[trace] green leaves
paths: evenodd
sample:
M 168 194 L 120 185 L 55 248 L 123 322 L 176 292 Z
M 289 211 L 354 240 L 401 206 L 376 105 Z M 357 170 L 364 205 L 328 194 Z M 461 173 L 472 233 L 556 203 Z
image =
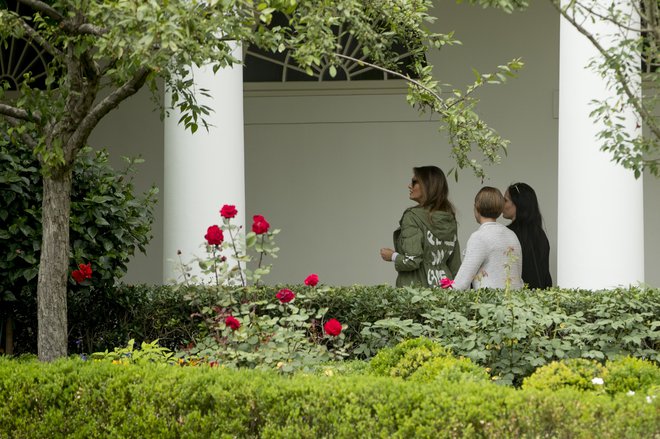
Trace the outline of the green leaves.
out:
M 212 307 L 203 307 L 198 315 L 203 318 L 202 324 L 205 328 L 206 336 L 198 338 L 193 345 L 178 354 L 181 358 L 198 358 L 208 362 L 217 362 L 225 367 L 238 367 L 276 370 L 286 374 L 298 371 L 309 371 L 312 366 L 316 366 L 333 358 L 345 355 L 341 349 L 332 351 L 324 339 L 320 323 L 328 309 L 318 309 L 295 305 L 293 302 L 277 304 L 275 291 L 270 290 L 268 300 L 254 300 L 250 302 L 231 300 Z M 224 324 L 228 316 L 238 319 L 241 326 L 237 329 L 233 329 Z M 338 346 L 343 346 L 343 338 L 340 334 L 337 340 L 332 342 Z M 304 294 L 299 294 L 295 300 L 304 299 Z
M 82 261 L 91 261 L 95 270 L 92 284 L 99 287 L 111 285 L 125 273 L 128 260 L 138 249 L 143 251 L 150 238 L 153 210 L 157 191 L 153 188 L 141 197 L 136 197 L 130 176 L 133 170 L 133 163 L 129 163 L 127 169 L 116 171 L 110 168 L 108 155 L 104 152 L 95 152 L 86 148 L 77 160 L 73 176 L 73 197 L 71 217 L 71 267 Z M 0 262 L 0 291 L 13 291 L 24 308 L 23 323 L 35 318 L 36 308 L 31 308 L 36 292 L 36 275 L 38 270 L 41 244 L 41 194 L 42 178 L 32 151 L 28 146 L 0 141 L 0 198 L 3 206 L 0 210 L 0 244 L 5 252 Z M 85 300 L 82 293 L 79 300 Z
M 420 110 L 438 113 L 453 146 L 451 154 L 456 161 L 457 169 L 468 168 L 482 178 L 485 174 L 481 162 L 497 163 L 507 143 L 477 117 L 474 107 L 477 101 L 470 96 L 475 88 L 485 84 L 501 84 L 521 66 L 514 62 L 501 66 L 495 74 L 479 76 L 476 85 L 445 100 L 427 62 L 426 51 L 457 43 L 452 34 L 430 33 L 426 25 L 436 19 L 428 13 L 434 4 L 429 0 L 382 0 L 377 2 L 308 0 L 213 1 L 181 0 L 132 2 L 121 0 L 70 4 L 52 5 L 64 16 L 75 9 L 86 27 L 84 31 L 61 25 L 56 21 L 36 16 L 40 36 L 58 51 L 47 75 L 48 91 L 43 93 L 26 85 L 21 94 L 27 97 L 16 106 L 42 115 L 48 121 L 64 121 L 69 124 L 61 133 L 75 130 L 84 114 L 71 118 L 65 108 L 78 108 L 77 94 L 84 93 L 91 102 L 101 90 L 100 86 L 81 89 L 81 84 L 101 84 L 108 92 L 133 82 L 139 72 L 146 71 L 152 92 L 161 93 L 155 85 L 155 77 L 161 77 L 172 98 L 169 104 L 181 112 L 180 123 L 193 133 L 208 126 L 206 120 L 211 108 L 197 99 L 199 95 L 206 96 L 204 90 L 196 89 L 191 73 L 193 66 L 211 65 L 214 72 L 241 62 L 233 54 L 237 42 L 267 52 L 288 52 L 303 71 L 335 77 L 346 68 L 340 56 L 353 58 L 353 62 L 369 62 L 375 67 L 413 82 L 407 101 Z M 39 151 L 48 169 L 70 163 L 69 156 L 77 151 L 63 152 L 67 139 L 41 123 L 37 135 Z M 23 27 L 16 16 L 4 12 L 1 19 L 8 25 L 0 38 L 19 32 Z M 479 4 L 499 7 L 509 11 L 525 5 L 524 1 L 480 0 Z M 401 50 L 405 50 L 407 66 L 401 63 Z M 470 158 L 473 151 L 483 155 L 483 159 Z M 416 73 L 412 79 L 408 74 L 412 69 Z M 352 50 L 353 44 L 360 48 L 359 52 Z M 82 69 L 84 77 L 77 76 Z
M 602 150 L 610 154 L 613 161 L 631 170 L 638 179 L 646 170 L 651 176 L 660 177 L 660 126 L 658 116 L 660 77 L 658 67 L 660 63 L 660 16 L 657 12 L 657 0 L 641 0 L 638 7 L 632 7 L 633 2 L 618 2 L 600 5 L 582 1 L 575 1 L 562 6 L 555 0 L 551 0 L 565 19 L 590 40 L 599 54 L 589 62 L 589 68 L 604 81 L 604 85 L 610 92 L 609 97 L 592 101 L 593 109 L 590 116 L 599 128 L 597 136 Z M 588 23 L 606 23 L 608 27 L 607 33 L 600 34 L 584 23 L 586 19 Z M 635 120 L 623 121 L 624 114 Z

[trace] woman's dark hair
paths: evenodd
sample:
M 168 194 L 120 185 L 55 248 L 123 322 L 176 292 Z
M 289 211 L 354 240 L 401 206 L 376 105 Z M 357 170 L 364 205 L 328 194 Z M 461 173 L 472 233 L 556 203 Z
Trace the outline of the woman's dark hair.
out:
M 548 288 L 552 286 L 552 280 L 549 270 L 549 255 L 550 249 L 548 240 L 543 229 L 543 221 L 535 191 L 528 184 L 518 182 L 511 185 L 507 188 L 510 200 L 516 207 L 515 219 L 508 226 L 516 235 L 521 245 L 523 257 L 522 280 L 532 288 Z
M 535 227 L 542 228 L 543 219 L 539 207 L 537 197 L 535 192 L 528 184 L 519 182 L 510 185 L 507 189 L 510 199 L 516 207 L 516 214 L 513 222 L 520 226 L 527 227 Z
M 420 205 L 430 211 L 444 211 L 450 213 L 455 217 L 455 211 L 454 207 L 448 198 L 448 185 L 445 175 L 441 169 L 435 166 L 413 167 L 413 173 L 422 186 L 424 198 Z

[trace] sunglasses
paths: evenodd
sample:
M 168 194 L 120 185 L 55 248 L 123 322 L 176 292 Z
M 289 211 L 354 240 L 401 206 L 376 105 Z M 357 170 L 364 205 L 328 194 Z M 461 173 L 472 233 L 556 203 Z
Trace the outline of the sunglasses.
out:
M 411 181 L 411 186 L 413 187 L 419 183 L 417 179 L 416 178 L 412 178 Z

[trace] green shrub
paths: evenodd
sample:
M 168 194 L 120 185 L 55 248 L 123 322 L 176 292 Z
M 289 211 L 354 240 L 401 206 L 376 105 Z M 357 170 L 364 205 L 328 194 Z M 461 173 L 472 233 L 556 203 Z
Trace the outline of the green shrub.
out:
M 189 317 L 196 311 L 183 300 L 181 291 L 176 291 L 166 286 L 128 285 L 120 285 L 100 292 L 92 286 L 89 291 L 92 296 L 97 292 L 99 301 L 89 303 L 85 314 L 79 313 L 75 320 L 68 320 L 73 346 L 69 348 L 69 353 L 88 353 L 106 350 L 112 350 L 116 347 L 126 345 L 130 339 L 150 342 L 158 339 L 160 345 L 172 350 L 177 350 L 194 338 L 199 331 L 198 324 Z
M 534 388 L 542 390 L 546 389 L 554 391 L 563 388 L 573 388 L 586 391 L 603 390 L 603 384 L 604 368 L 597 362 L 593 360 L 583 359 L 570 359 L 557 362 L 553 362 L 548 365 L 539 368 L 530 376 L 524 379 L 523 388 Z
M 646 360 L 630 357 L 625 357 L 606 362 L 604 375 L 603 376 L 605 389 L 609 394 L 633 391 L 631 392 L 638 392 L 647 390 L 653 386 L 660 386 L 660 368 L 656 365 Z
M 393 346 L 405 338 L 427 337 L 450 349 L 457 356 L 463 356 L 484 367 L 488 367 L 499 382 L 518 385 L 538 367 L 568 358 L 588 358 L 600 361 L 627 355 L 660 361 L 660 339 L 655 316 L 660 315 L 660 290 L 636 288 L 598 291 L 548 289 L 512 291 L 508 296 L 497 290 L 464 291 L 400 289 L 384 286 L 307 289 L 300 286 L 287 286 L 296 291 L 305 291 L 305 299 L 310 305 L 328 307 L 331 314 L 347 325 L 346 338 L 353 348 L 350 354 L 358 358 L 369 358 L 384 347 Z M 241 300 L 252 300 L 262 298 L 266 288 L 245 293 Z
M 439 357 L 431 358 L 420 366 L 409 378 L 414 381 L 427 382 L 436 380 L 450 382 L 486 382 L 490 380 L 489 372 L 484 368 L 477 365 L 468 358 L 461 357 L 459 358 L 448 356 L 446 357 Z
M 71 201 L 70 234 L 70 270 L 77 269 L 79 263 L 92 263 L 93 278 L 84 285 L 78 285 L 70 278 L 68 297 L 68 315 L 72 324 L 70 349 L 76 350 L 76 340 L 81 338 L 86 329 L 74 324 L 94 318 L 102 319 L 105 301 L 112 300 L 112 286 L 126 271 L 128 261 L 136 250 L 144 251 L 150 239 L 157 190 L 153 188 L 137 198 L 131 178 L 136 161 L 129 161 L 125 169 L 116 171 L 110 167 L 108 153 L 87 148 L 78 157 L 74 166 Z M 4 253 L 0 258 L 0 320 L 11 316 L 16 324 L 15 347 L 17 352 L 36 352 L 36 287 L 41 241 L 41 213 L 42 181 L 38 163 L 31 149 L 23 145 L 14 144 L 4 136 L 0 136 L 0 245 Z
M 364 375 L 369 373 L 369 363 L 362 360 L 345 360 L 343 361 L 333 361 L 316 365 L 310 368 L 310 369 L 307 373 L 311 373 L 318 376 L 345 376 Z
M 109 361 L 115 364 L 155 363 L 170 364 L 177 364 L 173 358 L 174 354 L 168 349 L 159 345 L 157 339 L 150 343 L 142 342 L 139 348 L 135 348 L 135 341 L 131 339 L 125 348 L 116 348 L 111 352 L 107 351 L 94 353 L 89 357 L 95 361 Z
M 402 342 L 392 348 L 386 348 L 382 350 L 370 361 L 368 370 L 374 375 L 383 376 L 399 377 L 421 382 L 426 382 L 437 380 L 450 382 L 479 381 L 489 381 L 488 372 L 483 368 L 475 364 L 468 358 L 456 358 L 446 349 L 437 343 L 425 338 L 419 338 Z
M 425 362 L 433 358 L 451 356 L 451 353 L 437 343 L 427 338 L 419 338 L 403 341 L 394 347 L 382 349 L 370 362 L 370 370 L 374 375 L 381 376 L 399 376 L 405 378 L 412 374 Z
M 484 383 L 418 382 L 371 376 L 326 376 L 296 375 L 289 377 L 251 370 L 234 370 L 208 367 L 184 368 L 159 364 L 113 364 L 102 362 L 64 360 L 48 364 L 27 361 L 17 362 L 0 358 L 0 430 L 17 439 L 40 437 L 93 438 L 266 437 L 325 437 L 348 438 L 361 437 L 430 438 L 481 437 L 596 437 L 600 438 L 655 437 L 660 434 L 660 400 L 619 394 L 612 397 L 566 388 L 556 392 L 535 389 L 521 390 Z

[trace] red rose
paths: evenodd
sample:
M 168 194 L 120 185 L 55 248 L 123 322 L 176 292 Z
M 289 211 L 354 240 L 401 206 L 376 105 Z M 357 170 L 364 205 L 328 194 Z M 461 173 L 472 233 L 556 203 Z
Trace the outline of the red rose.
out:
M 91 264 L 92 263 L 82 264 L 83 263 L 79 264 L 79 270 L 83 275 L 86 279 L 91 279 L 92 275 L 92 271 Z
M 221 245 L 224 239 L 223 232 L 217 225 L 213 225 L 208 228 L 205 237 L 209 245 Z
M 440 284 L 441 288 L 445 289 L 452 288 L 454 281 L 446 277 L 444 277 L 440 280 Z
M 295 293 L 288 289 L 282 289 L 276 294 L 276 298 L 282 303 L 288 303 L 292 301 L 295 297 Z
M 304 281 L 305 285 L 314 287 L 315 286 L 318 284 L 319 280 L 319 278 L 317 274 L 310 274 Z
M 85 275 L 82 271 L 78 270 L 74 270 L 71 274 L 73 278 L 77 283 L 81 283 L 82 282 L 86 279 Z
M 324 324 L 324 332 L 329 335 L 334 337 L 338 336 L 341 332 L 342 331 L 342 327 L 341 323 L 337 320 L 333 318 L 329 320 Z
M 231 316 L 226 317 L 225 321 L 225 325 L 233 330 L 236 330 L 240 328 L 240 322 L 234 317 L 230 315 Z
M 234 205 L 223 205 L 222 209 L 220 211 L 221 216 L 228 219 L 233 218 L 237 215 L 237 211 Z
M 270 225 L 262 215 L 254 215 L 253 217 L 253 221 L 252 230 L 253 232 L 259 235 L 268 232 L 269 227 Z

